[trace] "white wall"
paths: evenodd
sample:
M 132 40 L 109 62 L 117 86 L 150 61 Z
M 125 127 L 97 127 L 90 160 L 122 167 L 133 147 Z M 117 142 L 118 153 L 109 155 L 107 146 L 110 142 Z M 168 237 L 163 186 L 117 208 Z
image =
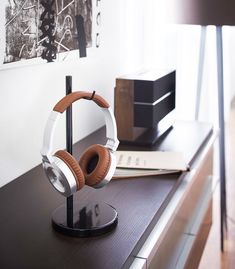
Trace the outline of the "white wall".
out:
M 230 97 L 234 97 L 235 95 L 235 59 L 235 54 L 234 50 L 235 44 L 235 27 L 230 27 L 229 29 L 229 33 L 227 38 L 228 42 L 228 49 L 230 53 L 227 55 L 228 63 L 229 61 L 229 66 L 231 66 L 231 68 L 229 74 L 229 78 L 231 82 L 230 85 Z
M 64 96 L 65 91 L 64 86 L 64 77 L 67 75 L 73 75 L 73 90 L 87 90 L 91 91 L 95 90 L 113 105 L 113 98 L 115 82 L 115 78 L 132 69 L 133 65 L 137 70 L 142 63 L 143 40 L 139 32 L 132 31 L 137 26 L 141 27 L 142 23 L 141 1 L 127 1 L 103 0 L 101 2 L 102 25 L 101 30 L 101 44 L 100 48 L 95 50 L 90 57 L 59 63 L 55 63 L 35 65 L 0 70 L 0 80 L 1 86 L 0 101 L 0 187 L 24 173 L 41 162 L 40 151 L 45 123 L 50 112 L 57 101 Z M 98 108 L 90 102 L 83 100 L 74 105 L 74 142 L 80 139 L 104 124 L 102 115 Z M 61 148 L 65 148 L 65 123 L 63 119 L 57 127 L 55 141 L 55 149 Z M 0 40 L 3 40 L 4 34 L 4 26 L 1 24 L 0 32 Z M 1 23 L 3 22 L 3 4 L 2 0 L 0 4 L 1 16 Z M 131 21 L 132 25 L 126 24 L 127 21 Z M 2 59 L 2 51 L 0 57 Z

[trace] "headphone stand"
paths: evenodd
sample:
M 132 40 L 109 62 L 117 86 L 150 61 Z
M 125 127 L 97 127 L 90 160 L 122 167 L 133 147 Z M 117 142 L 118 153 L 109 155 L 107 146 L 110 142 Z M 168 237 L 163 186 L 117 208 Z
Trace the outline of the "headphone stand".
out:
M 64 204 L 55 209 L 52 215 L 52 225 L 55 230 L 61 233 L 69 236 L 80 237 L 87 237 L 101 235 L 110 231 L 116 227 L 118 222 L 118 215 L 116 209 L 110 205 L 103 202 L 83 202 L 79 201 L 74 203 L 73 199 L 73 195 L 69 196 L 71 197 L 67 197 L 66 204 Z M 72 104 L 66 111 L 66 150 L 72 155 L 73 136 L 72 125 Z M 72 92 L 72 76 L 66 76 L 66 96 Z

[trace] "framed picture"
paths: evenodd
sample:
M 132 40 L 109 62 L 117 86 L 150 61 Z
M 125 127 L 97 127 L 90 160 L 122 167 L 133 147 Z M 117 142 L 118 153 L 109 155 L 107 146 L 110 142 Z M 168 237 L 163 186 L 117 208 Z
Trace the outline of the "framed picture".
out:
M 98 30 L 100 26 L 101 6 L 101 0 L 5 0 L 3 5 L 4 13 L 4 27 L 5 35 L 4 42 L 1 42 L 3 58 L 1 68 L 18 66 L 25 64 L 47 62 L 63 61 L 70 58 L 80 58 L 87 57 L 92 49 L 99 47 L 99 35 Z

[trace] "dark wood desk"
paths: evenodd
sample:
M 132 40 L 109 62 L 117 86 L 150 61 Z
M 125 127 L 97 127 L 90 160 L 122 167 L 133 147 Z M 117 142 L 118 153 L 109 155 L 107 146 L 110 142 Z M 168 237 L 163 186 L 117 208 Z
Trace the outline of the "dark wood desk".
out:
M 0 189 L 0 268 L 20 268 L 24 269 L 31 268 L 67 268 L 111 269 L 129 267 L 156 223 L 159 219 L 181 182 L 187 173 L 135 179 L 111 181 L 104 189 L 96 190 L 86 186 L 74 196 L 76 201 L 90 200 L 103 201 L 112 205 L 117 209 L 119 216 L 118 225 L 114 231 L 101 236 L 90 238 L 77 238 L 67 237 L 54 231 L 51 225 L 51 212 L 64 202 L 64 198 L 55 191 L 47 180 L 40 165 Z M 192 166 L 202 150 L 212 135 L 212 129 L 210 125 L 201 123 L 184 122 L 175 124 L 171 131 L 151 149 L 183 151 L 187 162 Z M 102 143 L 104 136 L 104 129 L 101 129 L 81 141 L 74 146 L 74 153 L 77 157 L 89 144 Z

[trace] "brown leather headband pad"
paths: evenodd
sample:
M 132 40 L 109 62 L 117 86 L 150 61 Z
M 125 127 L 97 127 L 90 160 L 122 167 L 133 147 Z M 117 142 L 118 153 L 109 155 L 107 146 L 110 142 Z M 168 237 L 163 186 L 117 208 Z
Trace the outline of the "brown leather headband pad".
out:
M 62 113 L 74 102 L 80 99 L 85 99 L 92 100 L 99 106 L 103 108 L 109 108 L 109 104 L 100 96 L 96 94 L 95 93 L 93 97 L 93 94 L 89 92 L 77 91 L 78 92 L 73 92 L 67 95 L 63 98 L 54 106 L 53 110 L 58 112 Z

